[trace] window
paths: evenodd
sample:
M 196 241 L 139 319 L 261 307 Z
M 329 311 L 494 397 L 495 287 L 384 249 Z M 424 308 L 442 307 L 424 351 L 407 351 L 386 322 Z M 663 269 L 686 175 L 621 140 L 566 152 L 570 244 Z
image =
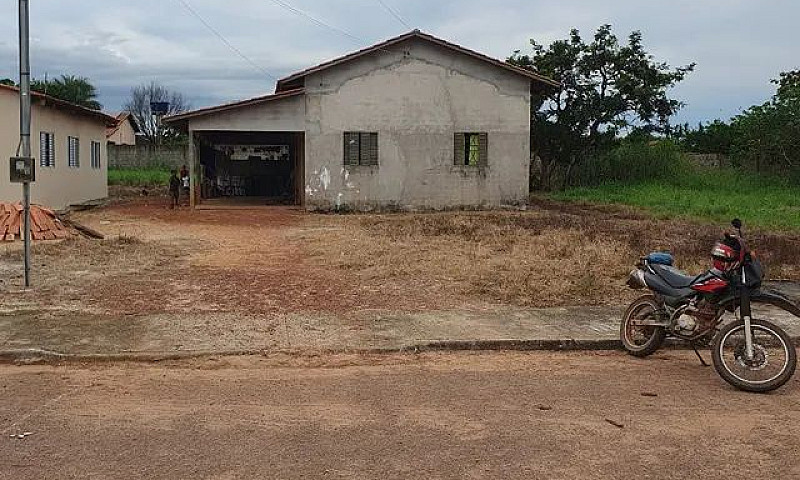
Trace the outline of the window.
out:
M 79 139 L 76 137 L 68 136 L 68 167 L 79 168 L 80 166 L 80 152 Z
M 344 164 L 356 166 L 360 165 L 365 166 L 378 165 L 378 158 L 379 154 L 378 143 L 378 133 L 362 132 L 344 132 Z
M 488 165 L 488 133 L 456 133 L 454 137 L 454 164 L 460 166 L 484 166 Z
M 40 132 L 40 167 L 55 167 L 55 149 L 54 134 L 50 132 Z
M 91 167 L 94 169 L 101 169 L 101 146 L 100 142 L 92 141 L 91 144 Z

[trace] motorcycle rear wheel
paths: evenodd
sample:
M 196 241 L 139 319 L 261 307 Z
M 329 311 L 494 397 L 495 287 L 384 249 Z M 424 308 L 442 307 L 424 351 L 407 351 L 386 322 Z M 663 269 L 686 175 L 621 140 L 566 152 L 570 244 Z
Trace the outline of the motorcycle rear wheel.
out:
M 663 327 L 649 326 L 638 326 L 633 324 L 633 320 L 644 320 L 650 318 L 655 318 L 655 314 L 660 308 L 659 304 L 654 295 L 645 295 L 634 301 L 628 308 L 623 316 L 620 328 L 620 337 L 623 347 L 629 355 L 640 357 L 646 357 L 656 352 L 662 345 L 666 337 L 666 332 Z
M 765 393 L 781 387 L 791 379 L 796 369 L 797 357 L 796 349 L 791 339 L 783 329 L 767 321 L 759 319 L 752 319 L 751 324 L 755 354 L 753 359 L 748 360 L 744 354 L 744 322 L 740 320 L 728 324 L 719 332 L 714 341 L 712 352 L 713 363 L 720 376 L 727 382 L 740 390 L 758 393 Z

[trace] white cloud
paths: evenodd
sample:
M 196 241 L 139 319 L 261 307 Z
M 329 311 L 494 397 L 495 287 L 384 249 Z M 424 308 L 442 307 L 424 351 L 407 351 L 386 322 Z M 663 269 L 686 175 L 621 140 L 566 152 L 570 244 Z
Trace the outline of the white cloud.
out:
M 602 23 L 612 23 L 618 35 L 623 36 L 635 29 L 643 31 L 646 46 L 660 59 L 677 66 L 696 61 L 699 69 L 674 91 L 675 96 L 688 103 L 679 120 L 691 122 L 734 115 L 739 108 L 764 101 L 773 91 L 768 79 L 799 66 L 795 47 L 800 41 L 800 33 L 793 23 L 800 17 L 800 4 L 794 1 L 705 0 L 617 0 L 605 3 L 594 0 L 563 0 L 558 2 L 539 0 L 384 0 L 393 6 L 407 22 L 433 34 L 502 59 L 517 49 L 527 49 L 530 37 L 543 44 L 566 36 L 574 26 L 588 37 Z M 270 91 L 275 83 L 228 49 L 176 0 L 104 0 L 100 2 L 65 2 L 61 0 L 38 0 L 32 3 L 32 57 L 35 76 L 69 73 L 89 76 L 99 88 L 102 102 L 110 109 L 118 109 L 132 85 L 155 79 L 184 92 L 196 106 L 232 100 Z M 240 0 L 225 2 L 210 0 L 187 0 L 212 26 L 254 62 L 278 77 L 398 34 L 407 30 L 374 0 L 284 0 L 331 25 L 346 30 L 362 40 L 358 43 L 285 10 L 270 0 Z M 16 77 L 16 2 L 4 2 L 0 8 L 0 77 Z

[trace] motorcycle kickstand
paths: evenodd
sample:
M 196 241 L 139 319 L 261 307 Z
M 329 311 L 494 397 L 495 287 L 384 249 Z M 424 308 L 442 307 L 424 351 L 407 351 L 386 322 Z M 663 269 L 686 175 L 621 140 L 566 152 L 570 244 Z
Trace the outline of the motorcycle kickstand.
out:
M 702 366 L 705 367 L 710 367 L 710 366 L 703 358 L 698 350 L 695 342 L 691 342 L 691 345 L 696 355 L 700 361 Z

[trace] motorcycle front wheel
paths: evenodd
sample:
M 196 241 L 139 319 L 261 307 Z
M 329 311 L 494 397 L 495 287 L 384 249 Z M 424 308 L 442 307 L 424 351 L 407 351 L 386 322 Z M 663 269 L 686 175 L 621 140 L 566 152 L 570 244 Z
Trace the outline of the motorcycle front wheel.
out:
M 724 327 L 715 338 L 712 350 L 712 357 L 715 368 L 721 377 L 736 388 L 750 392 L 763 393 L 778 389 L 791 379 L 795 371 L 797 359 L 796 350 L 790 337 L 779 327 L 765 320 L 755 319 L 750 321 L 753 338 L 753 358 L 746 358 L 745 325 L 741 320 L 730 323 Z
M 663 327 L 651 326 L 640 326 L 635 324 L 637 320 L 657 319 L 656 314 L 659 310 L 659 305 L 654 295 L 645 295 L 634 301 L 628 308 L 623 316 L 620 328 L 620 337 L 622 345 L 628 354 L 638 357 L 646 357 L 656 352 L 662 345 L 666 337 L 666 332 Z

